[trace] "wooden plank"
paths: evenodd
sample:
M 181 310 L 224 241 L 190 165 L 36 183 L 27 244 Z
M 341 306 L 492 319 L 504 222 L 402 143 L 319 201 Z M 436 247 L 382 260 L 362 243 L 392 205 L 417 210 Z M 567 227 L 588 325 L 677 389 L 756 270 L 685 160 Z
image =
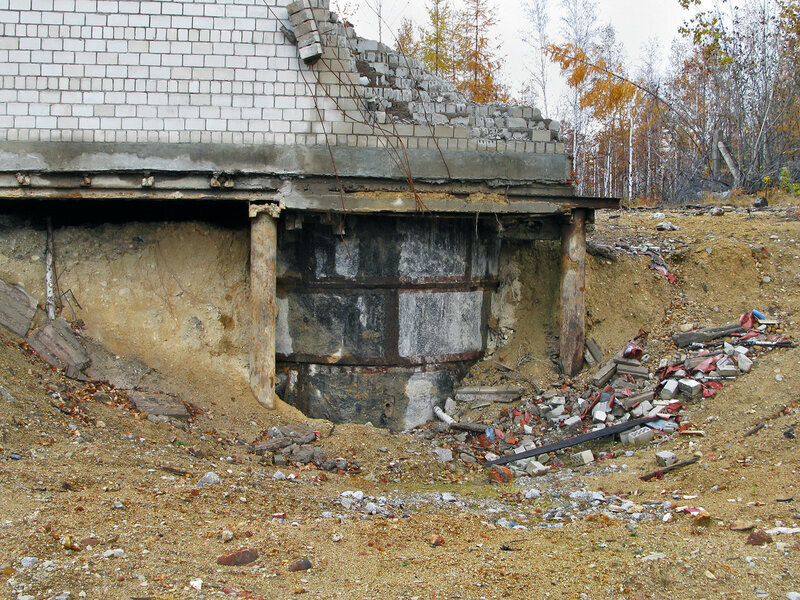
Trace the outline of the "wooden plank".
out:
M 594 338 L 591 338 L 586 341 L 587 350 L 591 353 L 597 364 L 602 364 L 604 359 L 603 353 L 599 345 Z
M 277 223 L 275 217 L 267 212 L 259 212 L 260 206 L 251 217 L 250 289 L 251 309 L 250 378 L 251 388 L 258 401 L 268 409 L 274 409 L 276 326 L 277 313 L 276 286 Z
M 640 477 L 641 481 L 647 481 L 661 476 L 670 472 L 695 463 L 699 461 L 699 457 L 693 457 L 693 458 L 683 461 L 647 474 Z
M 591 380 L 591 384 L 598 388 L 603 387 L 608 383 L 617 371 L 617 365 L 612 360 L 605 365 L 595 374 Z
M 577 375 L 583 367 L 585 343 L 585 276 L 586 254 L 586 210 L 579 209 L 573 211 L 571 221 L 564 226 L 562 233 L 561 314 L 560 354 L 562 370 L 568 376 Z
M 729 336 L 735 333 L 745 333 L 746 329 L 738 324 L 730 324 L 722 326 L 698 330 L 693 332 L 681 333 L 673 335 L 673 342 L 679 347 L 687 347 L 695 343 L 706 343 L 720 338 Z
M 23 338 L 27 336 L 30 326 L 38 305 L 37 301 L 20 287 L 12 285 L 0 279 L 0 323 L 15 334 Z
M 43 357 L 46 362 L 55 367 L 65 369 L 69 377 L 80 378 L 80 373 L 91 364 L 91 359 L 79 339 L 73 331 L 69 323 L 63 319 L 59 318 L 48 323 L 43 327 L 33 332 L 27 341 L 30 346 Z
M 511 402 L 521 397 L 524 391 L 523 388 L 516 386 L 500 386 L 496 387 L 466 387 L 455 390 L 455 399 L 459 401 L 487 400 L 504 403 Z
M 574 437 L 552 444 L 521 453 L 502 457 L 484 464 L 485 468 L 497 465 L 501 465 L 553 452 L 572 447 L 591 441 L 618 434 L 659 419 L 659 417 L 654 416 L 615 425 Z

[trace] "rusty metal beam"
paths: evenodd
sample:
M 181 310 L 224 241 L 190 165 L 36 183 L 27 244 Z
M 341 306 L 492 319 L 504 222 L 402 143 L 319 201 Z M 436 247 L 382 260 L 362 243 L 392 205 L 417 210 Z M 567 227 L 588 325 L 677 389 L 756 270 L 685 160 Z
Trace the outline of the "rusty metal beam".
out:
M 275 408 L 275 360 L 277 308 L 276 291 L 277 219 L 279 211 L 276 207 L 268 205 L 261 206 L 251 205 L 250 215 L 251 219 L 250 286 L 251 306 L 250 381 L 252 391 L 260 403 L 270 410 Z
M 583 365 L 585 341 L 585 276 L 586 254 L 586 210 L 578 209 L 572 212 L 572 218 L 563 226 L 562 235 L 561 314 L 560 352 L 562 369 L 565 374 L 573 376 L 580 372 Z

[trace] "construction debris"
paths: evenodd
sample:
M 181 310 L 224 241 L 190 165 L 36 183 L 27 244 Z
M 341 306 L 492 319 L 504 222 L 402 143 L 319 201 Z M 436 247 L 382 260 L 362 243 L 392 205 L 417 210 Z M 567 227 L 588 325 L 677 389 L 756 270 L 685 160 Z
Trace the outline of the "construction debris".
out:
M 502 386 L 500 387 L 464 387 L 455 390 L 455 400 L 462 402 L 482 401 L 483 400 L 504 403 L 509 403 L 520 398 L 525 390 L 516 386 Z
M 648 339 L 644 332 L 600 367 L 582 390 L 576 382 L 532 396 L 522 396 L 518 402 L 508 401 L 503 395 L 518 396 L 520 388 L 486 387 L 461 388 L 456 392 L 459 402 L 447 402 L 448 411 L 436 408 L 436 415 L 450 430 L 434 427 L 431 435 L 440 439 L 437 451 L 452 449 L 452 460 L 469 464 L 482 463 L 486 467 L 508 465 L 512 474 L 517 477 L 543 475 L 568 462 L 577 467 L 604 460 L 607 453 L 584 449 L 559 460 L 558 454 L 569 448 L 616 436 L 623 445 L 635 449 L 672 435 L 704 435 L 685 417 L 684 410 L 691 404 L 713 396 L 726 383 L 749 371 L 754 365 L 754 353 L 792 346 L 791 340 L 770 334 L 780 326 L 755 311 L 742 317 L 741 324 L 732 324 L 695 331 L 687 326 L 673 339 L 691 347 L 692 353 L 677 354 L 670 360 L 662 360 L 658 368 L 649 366 L 650 359 L 644 347 Z M 697 460 L 681 462 L 672 452 L 660 452 L 657 456 L 661 469 L 645 477 L 653 479 Z M 495 402 L 494 398 L 503 398 L 499 414 L 490 419 L 478 417 L 480 424 L 463 420 L 468 413 L 474 420 L 477 410 L 489 409 Z M 604 358 L 598 345 L 591 339 L 587 344 L 587 362 L 598 362 Z M 495 473 L 494 480 L 502 479 Z
M 28 344 L 49 364 L 54 367 L 64 369 L 68 377 L 75 379 L 85 379 L 81 372 L 91 364 L 91 360 L 80 340 L 68 322 L 63 319 L 58 318 L 32 333 L 28 340 Z
M 0 278 L 0 323 L 19 337 L 26 337 L 38 305 L 37 301 L 19 286 L 11 285 Z
M 658 470 L 639 477 L 643 481 L 648 481 L 652 479 L 659 478 L 672 471 L 694 464 L 699 461 L 699 457 L 693 457 L 693 458 L 670 465 Z

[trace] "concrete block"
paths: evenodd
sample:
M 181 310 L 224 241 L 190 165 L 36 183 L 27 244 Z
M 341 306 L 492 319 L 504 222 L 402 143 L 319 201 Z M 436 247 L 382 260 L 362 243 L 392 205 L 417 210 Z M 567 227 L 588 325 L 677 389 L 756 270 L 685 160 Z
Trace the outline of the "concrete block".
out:
M 608 419 L 608 414 L 602 410 L 598 410 L 593 413 L 593 421 L 596 423 L 605 423 Z
M 564 414 L 565 410 L 564 406 L 558 406 L 551 410 L 546 414 L 546 418 L 551 421 L 557 420 Z
M 719 376 L 724 377 L 738 377 L 740 373 L 738 365 L 734 363 L 731 359 L 725 358 L 727 359 L 720 360 L 717 364 L 717 372 Z
M 574 430 L 579 430 L 582 426 L 582 422 L 581 418 L 577 416 L 574 416 L 564 421 L 564 425 L 565 429 Z
M 683 394 L 692 399 L 696 399 L 702 396 L 702 385 L 697 381 L 687 378 L 679 380 L 679 389 Z
M 741 372 L 745 373 L 749 373 L 751 370 L 753 365 L 753 361 L 744 354 L 738 354 L 738 367 Z
M 649 428 L 645 427 L 632 432 L 629 437 L 629 444 L 637 447 L 641 447 L 651 442 L 655 436 L 653 431 Z
M 587 450 L 580 452 L 576 453 L 571 456 L 571 461 L 574 466 L 578 467 L 587 465 L 595 461 L 592 451 Z
M 678 431 L 679 427 L 674 421 L 668 421 L 662 426 L 662 430 L 665 434 L 670 435 Z
M 674 379 L 669 379 L 664 385 L 660 394 L 660 397 L 665 400 L 671 400 L 677 395 L 679 386 L 679 382 Z
M 541 463 L 535 460 L 531 460 L 527 465 L 525 469 L 526 473 L 531 476 L 535 477 L 544 475 L 548 473 L 550 469 Z
M 677 456 L 673 452 L 667 451 L 663 451 L 656 454 L 656 458 L 659 466 L 664 467 L 668 467 L 676 463 L 677 463 Z

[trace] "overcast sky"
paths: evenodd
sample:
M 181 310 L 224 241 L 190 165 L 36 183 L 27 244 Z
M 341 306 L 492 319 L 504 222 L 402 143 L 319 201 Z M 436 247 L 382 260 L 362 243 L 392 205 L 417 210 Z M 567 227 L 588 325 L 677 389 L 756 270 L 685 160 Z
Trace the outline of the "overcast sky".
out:
M 598 0 L 600 25 L 610 22 L 615 28 L 631 63 L 630 71 L 635 71 L 635 66 L 639 61 L 642 46 L 651 38 L 657 38 L 660 42 L 663 60 L 668 54 L 670 46 L 687 14 L 678 4 L 678 0 Z M 505 77 L 515 93 L 519 91 L 526 78 L 529 49 L 522 39 L 521 33 L 528 25 L 523 5 L 524 0 L 496 0 L 498 23 L 496 30 L 496 39 L 506 60 Z M 403 17 L 409 17 L 418 25 L 426 24 L 425 0 L 383 0 L 382 13 L 383 21 L 395 31 Z M 368 6 L 376 6 L 379 0 L 349 0 L 351 6 L 358 6 L 351 19 L 361 37 L 375 39 L 379 37 L 377 15 Z M 558 36 L 560 10 L 558 0 L 552 0 L 551 27 Z M 383 27 L 383 42 L 394 46 L 392 35 Z M 556 104 L 558 99 L 553 97 L 550 104 Z M 452 0 L 454 5 L 458 5 L 460 0 Z

